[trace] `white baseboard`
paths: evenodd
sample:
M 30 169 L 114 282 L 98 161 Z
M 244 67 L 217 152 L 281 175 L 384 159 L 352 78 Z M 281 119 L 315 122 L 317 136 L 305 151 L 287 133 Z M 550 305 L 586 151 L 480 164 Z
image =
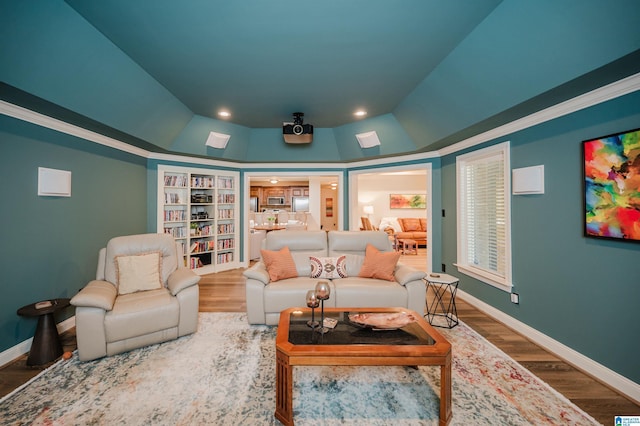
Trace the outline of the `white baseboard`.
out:
M 3 366 L 11 362 L 26 353 L 30 350 L 33 338 L 30 338 L 0 353 L 0 366 Z M 73 316 L 57 324 L 58 333 L 62 333 L 74 327 L 75 327 L 75 316 Z
M 640 405 L 640 385 L 589 358 L 510 316 L 488 304 L 459 289 L 457 296 L 491 317 L 501 322 L 565 361 L 576 368 L 593 377 L 624 395 L 636 403 Z

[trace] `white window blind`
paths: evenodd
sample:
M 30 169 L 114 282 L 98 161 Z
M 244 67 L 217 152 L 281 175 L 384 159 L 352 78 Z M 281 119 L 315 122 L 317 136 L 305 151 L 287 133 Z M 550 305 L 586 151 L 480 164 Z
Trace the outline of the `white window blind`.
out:
M 508 142 L 458 157 L 457 161 L 458 187 L 458 255 L 457 266 L 463 272 L 496 286 L 511 291 L 510 240 L 510 221 L 508 167 Z

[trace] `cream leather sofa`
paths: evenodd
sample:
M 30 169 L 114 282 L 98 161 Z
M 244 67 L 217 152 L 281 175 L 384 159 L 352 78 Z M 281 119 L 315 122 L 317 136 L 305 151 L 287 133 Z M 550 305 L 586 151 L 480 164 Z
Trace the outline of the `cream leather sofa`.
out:
M 286 308 L 306 306 L 305 300 L 306 292 L 314 288 L 319 278 L 310 278 L 311 270 L 309 256 L 324 257 L 334 257 L 346 255 L 348 277 L 330 280 L 331 296 L 325 303 L 325 307 L 406 307 L 423 315 L 425 307 L 425 273 L 399 263 L 394 272 L 396 282 L 370 278 L 359 278 L 358 274 L 363 263 L 367 242 L 384 252 L 393 251 L 392 246 L 387 234 L 381 231 L 274 231 L 268 233 L 263 243 L 264 249 L 275 251 L 287 246 L 292 254 L 298 273 L 298 277 L 271 282 L 266 267 L 261 260 L 245 271 L 246 287 L 247 316 L 249 324 L 265 324 L 274 325 L 278 323 L 280 312 Z
M 180 264 L 176 244 L 171 236 L 163 234 L 143 234 L 112 238 L 106 248 L 100 249 L 96 279 L 90 282 L 70 301 L 76 308 L 76 329 L 79 359 L 85 361 L 119 353 L 149 345 L 166 341 L 195 332 L 197 328 L 199 289 L 198 284 L 200 277 Z M 161 260 L 160 279 L 163 285 L 159 288 L 119 295 L 117 286 L 118 280 L 115 256 L 132 256 L 160 251 Z

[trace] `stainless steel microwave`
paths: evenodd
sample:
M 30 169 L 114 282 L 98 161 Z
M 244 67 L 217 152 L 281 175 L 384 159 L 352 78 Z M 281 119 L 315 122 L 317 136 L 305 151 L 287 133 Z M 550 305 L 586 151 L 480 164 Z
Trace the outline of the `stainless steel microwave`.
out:
M 283 205 L 285 204 L 285 200 L 284 197 L 268 197 L 267 200 L 267 204 L 270 205 Z

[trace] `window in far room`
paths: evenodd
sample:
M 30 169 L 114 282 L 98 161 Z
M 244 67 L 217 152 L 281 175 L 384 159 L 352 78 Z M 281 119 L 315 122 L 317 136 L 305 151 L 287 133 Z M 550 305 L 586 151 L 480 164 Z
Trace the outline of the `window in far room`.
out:
M 457 186 L 457 226 L 458 244 L 456 265 L 460 272 L 506 291 L 511 292 L 511 245 L 510 241 L 511 227 L 510 218 L 509 141 L 459 156 L 456 160 Z

